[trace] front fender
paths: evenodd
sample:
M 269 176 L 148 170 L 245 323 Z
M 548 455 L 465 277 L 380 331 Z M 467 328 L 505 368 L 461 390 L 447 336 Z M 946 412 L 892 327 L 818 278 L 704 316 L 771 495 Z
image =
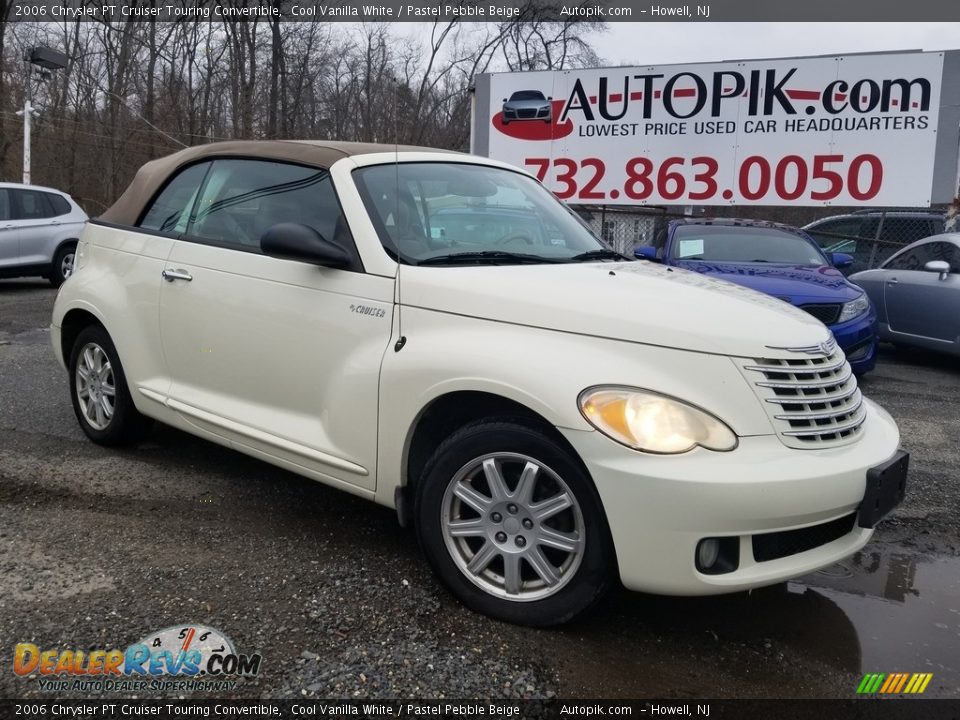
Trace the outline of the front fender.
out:
M 424 409 L 441 396 L 458 391 L 477 391 L 497 395 L 525 406 L 559 428 L 588 431 L 593 430 L 580 413 L 576 398 L 587 387 L 603 384 L 625 385 L 653 390 L 689 401 L 719 416 L 740 436 L 771 435 L 774 430 L 750 387 L 726 356 L 697 353 L 486 320 L 409 307 L 400 309 L 406 343 L 400 352 L 387 352 L 381 374 L 377 500 L 390 506 L 395 487 L 406 483 L 405 472 L 407 454 L 418 420 Z

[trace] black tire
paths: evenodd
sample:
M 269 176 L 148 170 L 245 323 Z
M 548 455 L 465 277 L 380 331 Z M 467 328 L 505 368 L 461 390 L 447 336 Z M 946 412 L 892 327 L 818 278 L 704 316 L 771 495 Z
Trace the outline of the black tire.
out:
M 479 421 L 465 426 L 442 442 L 426 465 L 416 489 L 414 514 L 419 540 L 432 567 L 453 594 L 474 611 L 508 622 L 530 626 L 551 626 L 566 622 L 596 604 L 613 585 L 614 552 L 602 505 L 593 483 L 577 459 L 565 448 L 541 430 L 518 419 L 501 418 Z M 518 454 L 533 459 L 557 475 L 572 493 L 579 507 L 583 530 L 583 549 L 579 563 L 554 593 L 539 599 L 511 600 L 483 589 L 466 575 L 467 571 L 459 567 L 445 541 L 443 522 L 445 493 L 460 471 L 490 453 Z M 519 563 L 528 574 L 534 569 L 527 560 Z M 478 543 L 493 541 L 477 538 Z
M 71 400 L 76 417 L 84 433 L 95 443 L 108 446 L 124 445 L 142 439 L 150 429 L 152 420 L 138 412 L 133 403 L 119 357 L 111 338 L 104 328 L 98 325 L 92 325 L 83 329 L 78 335 L 71 349 L 69 359 L 69 380 Z M 84 412 L 78 392 L 78 369 L 83 351 L 89 349 L 94 352 L 93 348 L 99 348 L 103 353 L 112 372 L 112 386 L 114 390 L 112 410 L 103 427 L 96 427 Z
M 75 261 L 76 247 L 76 243 L 69 243 L 60 247 L 55 254 L 48 279 L 53 287 L 60 287 L 72 271 Z M 67 258 L 73 258 L 69 263 L 70 271 L 65 271 L 64 265 Z

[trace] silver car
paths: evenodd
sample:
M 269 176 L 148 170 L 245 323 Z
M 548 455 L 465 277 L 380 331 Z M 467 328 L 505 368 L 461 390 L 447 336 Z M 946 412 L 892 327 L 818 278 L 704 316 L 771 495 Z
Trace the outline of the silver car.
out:
M 502 109 L 502 122 L 506 125 L 513 121 L 528 120 L 540 120 L 549 124 L 552 120 L 551 103 L 551 98 L 545 96 L 542 92 L 534 90 L 515 91 L 509 98 L 504 98 Z
M 900 344 L 913 345 L 960 356 L 960 233 L 949 233 L 929 237 L 915 242 L 889 258 L 880 268 L 856 273 L 849 278 L 865 290 L 875 306 L 878 315 L 880 339 Z
M 13 183 L 0 183 L 0 278 L 38 276 L 47 277 L 56 288 L 73 272 L 75 251 L 80 233 L 88 218 L 86 214 L 68 194 L 51 188 Z

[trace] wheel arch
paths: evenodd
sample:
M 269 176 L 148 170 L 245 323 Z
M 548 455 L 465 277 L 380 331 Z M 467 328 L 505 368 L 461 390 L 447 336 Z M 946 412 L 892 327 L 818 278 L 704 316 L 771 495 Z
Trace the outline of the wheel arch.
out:
M 550 421 L 537 412 L 520 402 L 492 392 L 473 390 L 454 390 L 438 396 L 423 407 L 411 425 L 404 448 L 400 481 L 396 489 L 395 499 L 400 523 L 407 526 L 411 519 L 412 499 L 422 472 L 434 450 L 444 439 L 471 422 L 494 418 L 510 419 L 535 428 L 544 433 L 566 450 L 574 461 L 579 464 L 586 475 L 590 478 L 590 473 L 574 448 Z
M 66 313 L 61 323 L 60 338 L 61 351 L 65 363 L 69 365 L 71 352 L 76 339 L 83 329 L 92 325 L 97 325 L 101 327 L 110 335 L 109 331 L 101 319 L 88 310 L 80 308 L 73 308 Z

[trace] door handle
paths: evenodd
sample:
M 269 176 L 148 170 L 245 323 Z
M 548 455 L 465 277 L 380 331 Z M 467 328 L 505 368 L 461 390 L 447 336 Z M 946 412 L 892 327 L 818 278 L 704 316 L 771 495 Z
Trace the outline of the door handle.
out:
M 175 280 L 179 280 L 192 281 L 192 276 L 186 271 L 178 269 L 164 269 L 161 274 L 163 278 L 169 282 L 173 282 Z
M 890 285 L 895 285 L 899 283 L 898 279 L 894 277 L 887 280 L 887 284 Z

